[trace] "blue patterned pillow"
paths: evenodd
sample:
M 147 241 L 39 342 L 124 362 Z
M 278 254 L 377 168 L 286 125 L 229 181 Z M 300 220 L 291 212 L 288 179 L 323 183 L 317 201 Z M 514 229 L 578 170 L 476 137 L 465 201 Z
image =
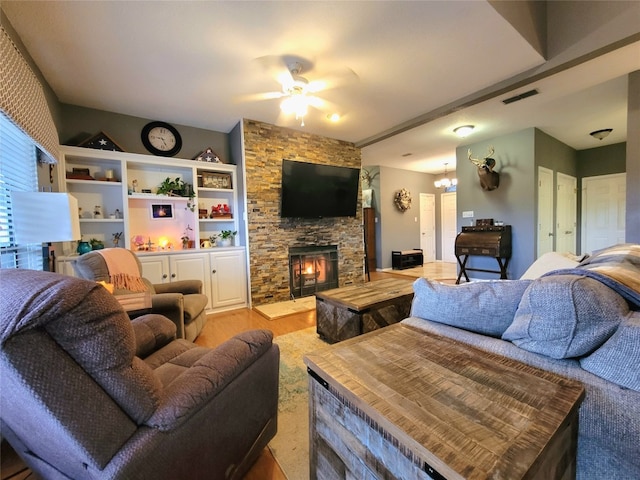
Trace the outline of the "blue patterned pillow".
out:
M 576 275 L 563 274 L 543 277 L 533 281 L 524 294 L 513 322 L 501 337 L 524 349 L 558 359 L 577 357 L 591 353 L 609 338 L 629 311 L 629 307 L 624 298 L 610 288 L 592 278 Z
M 414 282 L 413 288 L 415 293 L 411 311 L 412 316 L 445 324 L 481 334 L 499 337 L 512 322 L 523 293 L 530 284 L 532 280 L 497 280 L 476 282 L 454 285 L 446 284 L 421 278 Z
M 640 312 L 633 312 L 630 316 L 623 320 L 614 334 L 598 349 L 590 355 L 579 360 L 582 368 L 600 377 L 617 384 L 640 392 Z

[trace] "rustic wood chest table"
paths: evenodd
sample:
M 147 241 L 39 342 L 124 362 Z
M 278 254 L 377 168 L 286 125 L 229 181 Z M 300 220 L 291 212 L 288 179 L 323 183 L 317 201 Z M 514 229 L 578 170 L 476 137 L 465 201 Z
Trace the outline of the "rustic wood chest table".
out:
M 486 352 L 448 338 L 430 334 L 402 324 L 396 324 L 369 334 L 345 341 L 304 357 L 309 373 L 310 441 L 310 473 L 312 479 L 487 479 L 569 479 L 575 477 L 579 406 L 585 394 L 580 383 L 495 354 Z
M 414 293 L 412 285 L 415 279 L 398 279 L 392 278 L 329 290 L 316 293 L 316 314 L 317 332 L 322 339 L 330 343 L 334 343 L 396 323 L 409 316 L 412 301 Z

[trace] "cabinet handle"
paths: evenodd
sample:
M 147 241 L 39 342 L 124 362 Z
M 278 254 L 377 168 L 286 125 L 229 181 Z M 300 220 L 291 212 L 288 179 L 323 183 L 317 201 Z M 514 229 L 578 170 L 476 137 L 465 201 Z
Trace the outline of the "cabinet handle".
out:
M 171 277 L 174 278 L 176 277 L 176 274 L 171 274 Z
M 163 274 L 162 278 L 165 279 L 167 278 L 167 274 Z
M 214 270 L 212 270 L 212 274 L 215 274 L 217 272 L 214 268 Z

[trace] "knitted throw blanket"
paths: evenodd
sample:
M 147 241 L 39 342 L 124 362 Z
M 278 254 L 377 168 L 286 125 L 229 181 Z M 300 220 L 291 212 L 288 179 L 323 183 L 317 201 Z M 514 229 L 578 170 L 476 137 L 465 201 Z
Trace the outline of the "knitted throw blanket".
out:
M 579 264 L 576 268 L 570 269 L 557 270 L 544 275 L 565 274 L 570 274 L 587 276 L 595 279 L 616 291 L 628 301 L 632 310 L 640 310 L 640 244 L 620 244 L 594 252 Z
M 109 274 L 111 282 L 116 290 L 121 289 L 128 290 L 134 292 L 142 292 L 147 291 L 147 287 L 141 278 L 137 262 L 132 252 L 123 248 L 109 248 L 96 251 L 104 258 Z

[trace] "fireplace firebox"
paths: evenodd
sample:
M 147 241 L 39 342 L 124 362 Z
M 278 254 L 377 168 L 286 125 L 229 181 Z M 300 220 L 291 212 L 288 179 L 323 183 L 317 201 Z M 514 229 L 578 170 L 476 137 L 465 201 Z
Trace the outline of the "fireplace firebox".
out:
M 327 290 L 338 287 L 338 252 L 337 245 L 327 245 L 323 246 L 315 246 L 289 247 L 290 290 L 292 297 L 297 298 L 312 295 L 319 291 Z

